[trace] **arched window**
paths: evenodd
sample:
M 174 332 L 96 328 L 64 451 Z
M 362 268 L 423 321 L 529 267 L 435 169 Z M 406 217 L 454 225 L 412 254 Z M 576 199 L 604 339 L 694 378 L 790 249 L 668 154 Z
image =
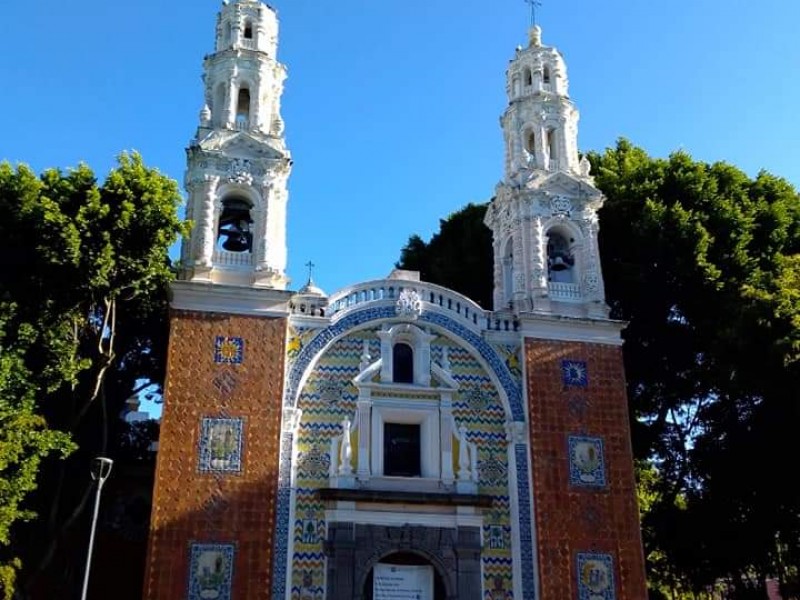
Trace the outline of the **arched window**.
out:
M 393 345 L 393 382 L 398 383 L 414 383 L 413 351 L 410 345 L 402 342 L 399 342 Z
M 524 85 L 527 86 L 531 86 L 533 83 L 532 73 L 530 69 L 526 68 L 524 72 Z
M 543 83 L 548 86 L 551 82 L 551 71 L 549 66 L 545 65 L 543 69 Z
M 524 138 L 524 142 L 525 148 L 531 155 L 535 154 L 536 147 L 534 130 L 530 129 L 525 131 Z
M 236 123 L 237 129 L 244 129 L 249 127 L 250 109 L 250 93 L 247 87 L 244 86 L 239 89 L 237 101 L 236 116 Z
M 548 155 L 549 163 L 546 168 L 554 169 L 558 159 L 556 129 L 548 129 L 547 132 L 546 146 Z
M 249 20 L 245 22 L 244 29 L 244 34 L 243 32 L 244 39 L 253 39 L 253 29 L 251 21 L 250 22 Z
M 253 238 L 251 228 L 253 221 L 251 215 L 252 204 L 243 197 L 233 196 L 223 200 L 219 221 L 217 241 L 218 247 L 229 252 L 252 252 Z
M 567 283 L 575 283 L 574 267 L 575 261 L 572 251 L 572 246 L 574 243 L 574 238 L 568 238 L 560 232 L 556 231 L 551 231 L 548 235 L 547 251 L 548 273 L 548 278 L 550 282 Z

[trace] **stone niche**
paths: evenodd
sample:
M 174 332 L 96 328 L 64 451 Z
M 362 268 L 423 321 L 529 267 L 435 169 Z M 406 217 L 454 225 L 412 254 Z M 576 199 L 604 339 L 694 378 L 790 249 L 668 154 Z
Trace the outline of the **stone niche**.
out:
M 444 600 L 480 600 L 482 596 L 481 565 L 481 540 L 479 527 L 464 527 L 446 528 L 409 525 L 397 527 L 343 522 L 331 522 L 328 526 L 328 534 L 325 549 L 328 558 L 327 589 L 326 600 L 365 600 L 368 596 L 367 584 L 374 565 L 383 559 L 397 553 L 418 555 L 430 563 L 443 584 Z

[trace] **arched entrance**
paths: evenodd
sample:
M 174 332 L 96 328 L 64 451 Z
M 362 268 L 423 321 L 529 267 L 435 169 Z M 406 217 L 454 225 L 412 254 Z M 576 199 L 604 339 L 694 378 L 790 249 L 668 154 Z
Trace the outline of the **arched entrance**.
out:
M 375 588 L 375 579 L 374 575 L 377 564 L 388 565 L 406 566 L 429 567 L 432 572 L 432 587 L 430 600 L 447 600 L 447 592 L 444 581 L 441 574 L 438 570 L 431 562 L 422 556 L 411 552 L 397 552 L 381 558 L 370 570 L 366 579 L 363 591 L 363 600 L 376 600 L 374 592 Z
M 374 567 L 379 563 L 406 565 L 432 566 L 434 573 L 434 589 L 433 600 L 481 600 L 482 595 L 480 531 L 478 527 L 458 526 L 451 528 L 413 525 L 391 526 L 330 521 L 328 525 L 328 533 L 325 548 L 327 556 L 327 589 L 326 600 L 376 600 L 373 595 Z

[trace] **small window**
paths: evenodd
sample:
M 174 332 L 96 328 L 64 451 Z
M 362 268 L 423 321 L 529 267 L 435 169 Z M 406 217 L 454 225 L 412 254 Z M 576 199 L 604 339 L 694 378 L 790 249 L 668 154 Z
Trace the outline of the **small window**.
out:
M 547 167 L 551 169 L 555 168 L 556 163 L 558 160 L 558 151 L 556 131 L 555 129 L 549 129 L 547 132 L 546 144 L 548 156 L 550 163 Z
M 396 343 L 393 348 L 393 382 L 398 383 L 414 383 L 413 360 L 413 350 L 407 343 Z
M 533 130 L 528 130 L 525 135 L 525 147 L 528 153 L 533 154 L 535 153 L 535 135 Z
M 546 84 L 550 84 L 551 80 L 551 72 L 549 67 L 545 66 L 543 70 L 543 83 Z
M 224 250 L 231 252 L 251 252 L 253 239 L 251 229 L 252 220 L 250 212 L 252 206 L 244 199 L 235 197 L 226 199 L 222 203 L 223 208 L 219 219 L 218 238 L 218 244 Z
M 237 101 L 236 122 L 238 128 L 245 128 L 249 125 L 250 105 L 250 93 L 248 87 L 244 87 L 239 90 Z
M 384 475 L 398 477 L 421 477 L 421 426 L 417 424 L 384 423 Z
M 524 74 L 524 85 L 526 86 L 530 86 L 533 84 L 532 73 L 530 69 L 525 69 Z
M 253 39 L 253 32 L 252 23 L 248 21 L 245 23 L 244 32 L 244 38 L 247 39 Z

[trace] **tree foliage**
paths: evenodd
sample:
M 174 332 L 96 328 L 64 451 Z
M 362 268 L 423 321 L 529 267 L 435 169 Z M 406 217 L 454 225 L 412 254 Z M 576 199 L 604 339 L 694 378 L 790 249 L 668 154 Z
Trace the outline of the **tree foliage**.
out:
M 600 215 L 602 265 L 611 316 L 628 321 L 624 349 L 629 399 L 635 420 L 633 434 L 645 507 L 643 527 L 652 585 L 678 593 L 704 592 L 723 581 L 742 599 L 768 575 L 791 578 L 791 566 L 800 563 L 800 497 L 794 485 L 787 482 L 787 462 L 792 460 L 800 411 L 800 199 L 790 183 L 762 171 L 753 179 L 728 163 L 702 164 L 682 151 L 658 160 L 623 139 L 612 149 L 589 155 L 597 185 L 608 198 Z M 400 266 L 421 270 L 424 278 L 476 297 L 490 298 L 491 278 L 478 274 L 472 277 L 454 262 L 483 263 L 491 259 L 491 246 L 483 235 L 468 239 L 483 217 L 484 206 L 471 206 L 447 220 L 428 245 L 415 235 L 401 253 Z
M 184 228 L 176 213 L 180 200 L 176 182 L 145 166 L 139 154 L 124 154 L 101 185 L 85 164 L 69 171 L 47 170 L 38 177 L 25 166 L 0 165 L 0 235 L 5 247 L 0 259 L 0 302 L 4 308 L 0 346 L 0 377 L 7 373 L 2 389 L 4 438 L 25 437 L 27 446 L 17 446 L 17 463 L 27 465 L 25 481 L 8 480 L 9 492 L 19 502 L 35 485 L 37 471 L 39 488 L 27 502 L 39 518 L 12 530 L 13 554 L 7 547 L 3 555 L 22 557 L 20 596 L 52 565 L 53 558 L 72 559 L 55 551 L 79 520 L 90 496 L 89 460 L 98 453 L 114 457 L 124 425 L 117 418 L 125 400 L 139 388 L 162 380 L 166 337 L 166 283 L 173 277 L 167 252 Z M 71 595 L 75 568 L 60 565 L 64 589 L 46 592 L 53 597 Z M 67 434 L 78 448 L 67 460 L 37 462 L 53 450 L 67 451 Z M 9 524 L 30 512 L 11 513 Z M 14 504 L 2 497 L 1 513 Z
M 422 280 L 434 283 L 450 283 L 451 288 L 459 291 L 487 309 L 492 307 L 492 284 L 493 258 L 491 252 L 492 238 L 491 231 L 482 223 L 487 206 L 471 204 L 452 214 L 446 219 L 440 220 L 440 230 L 427 243 L 416 235 L 412 235 L 406 245 L 401 251 L 401 257 L 398 265 L 406 269 L 420 271 Z

